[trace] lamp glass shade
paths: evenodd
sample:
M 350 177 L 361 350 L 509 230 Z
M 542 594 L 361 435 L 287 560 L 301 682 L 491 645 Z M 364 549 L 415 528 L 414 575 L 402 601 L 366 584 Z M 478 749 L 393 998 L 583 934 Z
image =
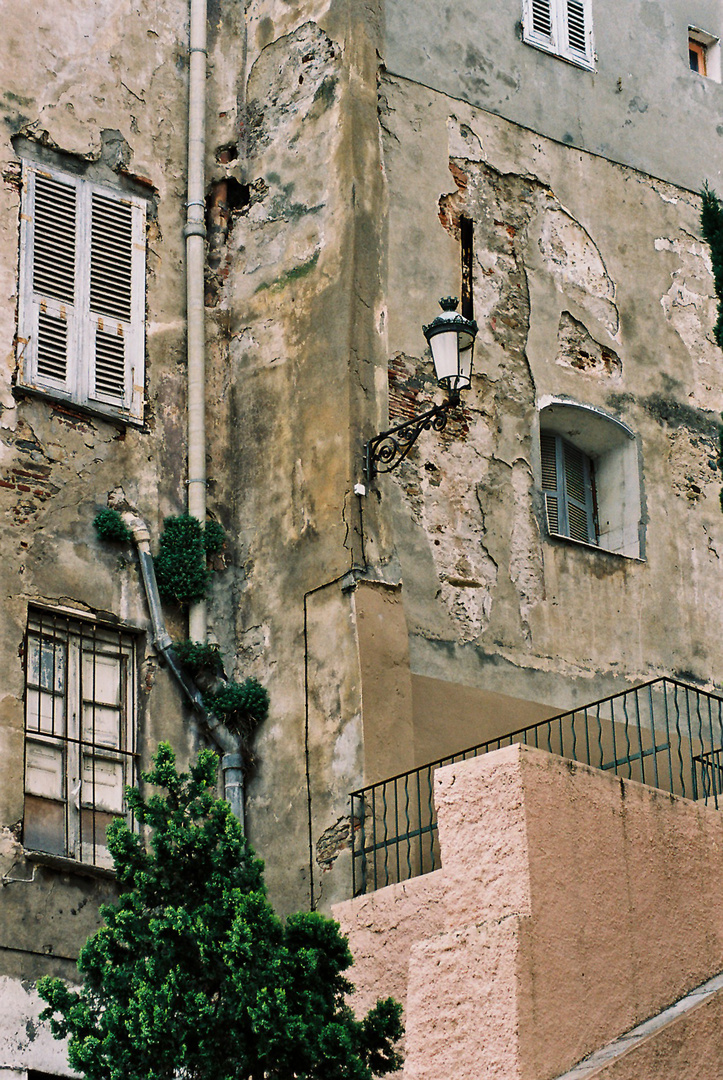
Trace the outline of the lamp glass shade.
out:
M 450 385 L 451 380 L 456 380 L 458 373 L 459 354 L 458 345 L 458 336 L 456 330 L 453 326 L 430 337 L 429 342 L 435 369 L 435 373 L 438 381 L 441 385 Z
M 477 332 L 477 324 L 472 320 L 465 318 L 454 310 L 458 304 L 456 298 L 444 298 L 440 303 L 444 312 L 435 318 L 429 326 L 424 326 L 423 330 L 431 351 L 438 383 L 450 392 L 457 393 L 470 387 L 475 336 Z

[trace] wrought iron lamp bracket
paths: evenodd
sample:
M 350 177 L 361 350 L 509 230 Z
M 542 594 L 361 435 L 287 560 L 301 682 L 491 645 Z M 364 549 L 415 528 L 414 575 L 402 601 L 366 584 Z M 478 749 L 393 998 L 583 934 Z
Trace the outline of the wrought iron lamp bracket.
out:
M 449 408 L 458 405 L 460 400 L 459 394 L 452 392 L 446 401 L 431 408 L 417 417 L 397 425 L 381 433 L 365 444 L 365 472 L 367 481 L 371 481 L 377 474 L 390 472 L 405 459 L 424 430 L 442 431 L 446 426 Z

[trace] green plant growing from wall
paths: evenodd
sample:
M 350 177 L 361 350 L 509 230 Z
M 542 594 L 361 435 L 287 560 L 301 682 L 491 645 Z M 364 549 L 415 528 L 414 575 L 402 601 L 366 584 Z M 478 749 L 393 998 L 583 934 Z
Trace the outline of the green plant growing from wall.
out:
M 132 535 L 119 512 L 110 508 L 102 508 L 94 518 L 93 524 L 100 540 L 108 542 L 119 542 L 126 543 L 132 541 Z
M 345 1000 L 352 987 L 345 976 L 353 960 L 337 924 L 315 912 L 292 915 L 282 924 L 266 898 L 260 861 L 255 858 L 228 804 L 213 797 L 217 757 L 203 750 L 188 774 L 178 774 L 172 749 L 162 743 L 144 780 L 162 790 L 145 798 L 134 789 L 126 794 L 137 820 L 150 830 L 149 846 L 120 819 L 110 825 L 108 843 L 114 858 L 121 896 L 100 910 L 106 924 L 84 944 L 77 963 L 84 980 L 81 990 L 72 990 L 61 980 L 47 975 L 37 983 L 55 1038 L 69 1038 L 68 1058 L 72 1067 L 89 1080 L 288 1080 L 367 1080 L 396 1070 L 402 1063 L 393 1045 L 401 1033 L 400 1006 L 391 999 L 379 1001 L 363 1019 L 356 1019 Z
M 154 560 L 157 584 L 162 599 L 186 606 L 205 597 L 211 573 L 206 564 L 207 554 L 217 553 L 225 541 L 225 534 L 218 522 L 208 521 L 204 529 L 198 520 L 189 514 L 165 518 L 164 529 L 159 542 L 159 550 Z
M 192 678 L 196 679 L 200 676 L 216 676 L 221 674 L 223 670 L 223 662 L 219 647 L 217 643 L 197 642 L 189 640 L 174 642 L 173 648 L 178 659 L 188 671 Z
M 246 750 L 250 739 L 258 725 L 267 718 L 269 707 L 269 693 L 255 678 L 248 678 L 242 682 L 228 681 L 215 690 L 203 695 L 204 705 L 233 732 L 239 735 Z
M 706 183 L 701 193 L 702 202 L 701 211 L 701 227 L 704 238 L 709 246 L 716 293 L 718 298 L 717 319 L 714 330 L 714 336 L 718 345 L 723 349 L 723 206 L 720 200 L 713 190 Z
M 226 541 L 226 536 L 225 531 L 221 524 L 211 519 L 206 521 L 203 532 L 203 539 L 204 545 L 207 555 L 211 556 L 220 552 Z

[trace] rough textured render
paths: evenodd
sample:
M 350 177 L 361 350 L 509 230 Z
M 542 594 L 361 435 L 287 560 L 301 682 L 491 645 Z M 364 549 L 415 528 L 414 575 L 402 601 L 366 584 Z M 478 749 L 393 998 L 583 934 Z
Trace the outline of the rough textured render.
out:
M 519 744 L 438 771 L 435 786 L 442 868 L 429 875 L 339 905 L 334 909 L 357 957 L 355 972 L 360 1008 L 381 988 L 391 987 L 406 1005 L 406 1059 L 403 1076 L 420 1080 L 506 1076 L 527 1080 L 551 1080 L 723 971 L 723 920 L 715 893 L 723 859 L 723 819 L 713 810 Z M 685 1080 L 685 1062 L 697 1051 L 708 1064 L 720 1060 L 715 1026 L 720 1009 L 720 994 L 635 1044 L 627 1066 L 621 1060 L 598 1075 L 655 1079 L 661 1073 Z
M 390 196 L 389 271 L 390 417 L 402 418 L 433 395 L 431 366 L 417 336 L 440 277 L 458 289 L 460 217 L 473 220 L 474 314 L 479 323 L 473 386 L 441 437 L 430 432 L 381 491 L 395 524 L 396 549 L 402 568 L 413 672 L 448 679 L 453 666 L 465 684 L 570 708 L 657 673 L 687 672 L 706 682 L 718 665 L 718 638 L 705 628 L 718 619 L 717 589 L 720 540 L 718 433 L 723 383 L 712 332 L 715 305 L 708 253 L 698 237 L 699 199 L 687 191 L 586 152 L 561 145 L 405 79 L 386 74 L 380 89 L 384 158 Z M 600 525 L 603 550 L 596 553 L 550 537 L 540 489 L 539 403 L 553 399 L 581 404 L 624 423 L 636 440 L 625 469 L 639 507 L 634 520 Z M 415 203 L 437 213 L 436 229 L 423 239 L 429 255 L 409 272 L 409 222 Z M 681 620 L 669 606 L 672 567 L 687 567 L 674 593 L 695 596 L 704 618 L 684 616 L 686 634 L 660 635 L 658 627 Z

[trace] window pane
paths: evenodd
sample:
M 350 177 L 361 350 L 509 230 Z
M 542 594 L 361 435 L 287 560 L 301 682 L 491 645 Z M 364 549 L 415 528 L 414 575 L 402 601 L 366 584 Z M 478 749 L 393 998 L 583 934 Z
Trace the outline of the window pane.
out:
M 26 791 L 32 794 L 54 799 L 64 799 L 63 773 L 64 759 L 62 747 L 34 741 L 28 741 L 26 752 Z
M 83 757 L 83 770 L 82 801 L 83 806 L 113 813 L 121 813 L 123 808 L 124 769 L 121 762 L 107 760 L 86 753 Z
M 121 748 L 121 715 L 120 710 L 96 705 L 92 703 L 84 703 L 83 710 L 83 728 L 81 737 L 84 741 L 115 748 Z
M 29 635 L 28 644 L 28 680 L 29 684 L 58 692 L 63 692 L 65 684 L 65 643 L 45 637 L 41 638 Z
M 87 621 L 40 613 L 30 614 L 27 644 L 25 831 L 34 849 L 103 865 L 112 865 L 104 836 L 109 823 L 124 812 L 124 787 L 133 777 L 134 717 L 126 712 L 134 707 L 134 638 L 129 634 Z

